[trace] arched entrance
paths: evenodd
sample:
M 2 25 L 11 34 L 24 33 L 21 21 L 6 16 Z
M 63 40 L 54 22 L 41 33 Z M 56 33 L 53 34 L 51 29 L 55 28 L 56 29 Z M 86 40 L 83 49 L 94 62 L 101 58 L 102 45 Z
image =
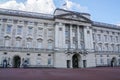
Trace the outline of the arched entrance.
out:
M 74 54 L 72 58 L 72 67 L 75 68 L 79 68 L 79 62 L 80 58 L 79 60 L 80 56 L 79 54 Z
M 111 61 L 111 67 L 117 66 L 117 61 L 115 57 L 113 57 Z
M 13 59 L 13 67 L 15 68 L 19 68 L 20 67 L 21 59 L 19 56 L 14 56 Z

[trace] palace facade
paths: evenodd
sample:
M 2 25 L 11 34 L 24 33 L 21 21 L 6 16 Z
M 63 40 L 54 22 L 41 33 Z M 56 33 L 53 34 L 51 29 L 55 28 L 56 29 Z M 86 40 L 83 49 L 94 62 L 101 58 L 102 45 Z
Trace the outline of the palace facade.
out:
M 66 68 L 84 68 L 88 67 L 107 66 L 119 66 L 120 64 L 120 26 L 104 23 L 92 21 L 90 18 L 90 14 L 86 13 L 82 13 L 60 9 L 55 10 L 53 15 L 30 12 L 20 11 L 16 10 L 0 9 L 0 67 L 13 67 L 17 68 L 22 67 L 45 67 Z

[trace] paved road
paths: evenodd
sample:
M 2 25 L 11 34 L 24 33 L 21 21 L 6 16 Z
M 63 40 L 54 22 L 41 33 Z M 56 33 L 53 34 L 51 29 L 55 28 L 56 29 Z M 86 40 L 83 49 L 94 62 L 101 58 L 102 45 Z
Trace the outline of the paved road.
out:
M 116 67 L 118 68 L 96 68 L 80 69 L 18 69 L 12 68 L 2 69 L 1 67 L 0 72 L 0 80 L 120 80 L 120 67 Z

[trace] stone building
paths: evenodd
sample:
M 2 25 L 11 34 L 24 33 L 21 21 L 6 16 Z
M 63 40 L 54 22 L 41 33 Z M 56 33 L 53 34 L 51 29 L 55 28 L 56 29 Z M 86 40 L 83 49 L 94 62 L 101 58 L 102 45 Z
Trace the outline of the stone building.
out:
M 30 12 L 20 11 L 16 10 L 0 9 L 0 67 L 13 67 L 17 68 L 22 67 L 45 67 L 66 68 L 83 68 L 87 67 L 106 66 L 119 66 L 120 64 L 120 26 L 98 22 L 92 21 L 90 18 L 90 14 L 86 13 L 80 13 L 72 11 L 69 11 L 61 9 L 56 9 L 53 15 Z

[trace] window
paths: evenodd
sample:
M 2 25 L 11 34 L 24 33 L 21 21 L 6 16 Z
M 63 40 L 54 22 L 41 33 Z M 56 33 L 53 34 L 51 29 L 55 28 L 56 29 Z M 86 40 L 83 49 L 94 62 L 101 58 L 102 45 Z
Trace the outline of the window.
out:
M 98 41 L 101 41 L 101 36 L 102 35 L 98 34 Z
M 107 34 L 109 34 L 109 31 L 106 31 Z
M 70 46 L 69 47 L 70 41 L 69 40 L 65 40 L 66 47 L 64 48 L 69 48 Z
M 48 65 L 51 65 L 51 58 L 48 58 Z
M 119 63 L 120 65 L 120 59 L 118 59 Z
M 85 48 L 84 43 L 85 42 L 81 42 L 81 49 L 84 49 Z
M 31 54 L 27 53 L 28 56 Z
M 97 44 L 93 43 L 94 50 L 96 51 L 96 45 Z
M 116 32 L 112 32 L 113 36 L 115 33 Z
M 74 33 L 75 33 L 77 29 L 78 28 L 74 25 L 73 24 L 72 31 Z
M 42 48 L 42 41 L 38 41 L 38 48 Z
M 103 63 L 103 59 L 101 57 L 100 61 L 102 65 Z
M 69 40 L 66 40 L 65 43 L 68 44 L 70 43 Z
M 65 33 L 65 37 L 68 38 L 69 38 L 69 32 L 67 30 Z
M 39 27 L 38 28 L 38 36 L 42 36 L 43 34 L 43 28 Z
M 111 43 L 113 40 L 113 36 L 110 36 Z
M 116 51 L 120 52 L 119 51 L 119 45 L 116 45 Z
M 52 29 L 48 29 L 48 37 L 51 37 L 53 34 L 53 30 Z
M 110 59 L 107 59 L 107 64 L 110 65 Z
M 116 36 L 116 42 L 118 42 L 118 36 Z
M 59 31 L 62 31 L 62 27 L 59 27 Z
M 17 34 L 21 34 L 22 32 L 22 26 L 18 26 L 17 29 Z
M 118 46 L 118 52 L 120 52 L 120 43 Z
M 104 35 L 104 40 L 106 43 L 107 39 L 107 35 Z
M 32 48 L 32 42 L 27 42 L 27 46 L 26 44 L 27 48 Z
M 10 46 L 10 40 L 5 40 L 5 46 L 8 47 Z
M 51 56 L 51 54 L 48 54 L 48 56 Z
M 38 57 L 36 62 L 38 66 L 39 65 L 41 64 L 41 59 L 39 58 Z
M 41 56 L 41 54 L 38 54 L 38 56 Z
M 87 31 L 87 34 L 90 34 L 90 31 Z
M 26 58 L 25 61 L 26 64 L 30 64 L 30 59 L 28 58 Z
M 2 28 L 1 23 L 0 25 L 0 32 L 3 30 L 1 30 Z M 2 33 L 0 33 L 0 34 L 1 34 Z
M 93 42 L 95 39 L 95 34 L 93 32 Z
M 76 39 L 77 41 L 76 37 L 73 37 L 73 44 L 76 44 Z
M 80 32 L 80 39 L 83 40 L 84 39 L 84 35 L 83 32 Z
M 20 41 L 18 41 L 20 40 L 16 41 L 16 47 L 20 47 Z
M 99 51 L 102 51 L 102 44 L 99 44 Z
M 114 51 L 114 44 L 111 45 L 111 50 Z
M 28 35 L 32 35 L 33 31 L 33 27 L 28 27 Z
M 53 48 L 52 45 L 52 41 L 50 42 L 48 42 L 48 49 L 52 49 Z
M 105 51 L 109 51 L 108 46 L 108 44 L 105 44 Z
M 65 32 L 65 37 L 67 41 L 70 37 L 70 28 L 67 26 L 66 25 Z
M 100 30 L 101 33 L 103 33 L 103 30 Z
M 12 25 L 7 25 L 7 28 L 6 33 L 9 34 L 10 34 L 12 29 Z
M 4 52 L 4 55 L 8 54 L 6 53 L 8 52 Z

